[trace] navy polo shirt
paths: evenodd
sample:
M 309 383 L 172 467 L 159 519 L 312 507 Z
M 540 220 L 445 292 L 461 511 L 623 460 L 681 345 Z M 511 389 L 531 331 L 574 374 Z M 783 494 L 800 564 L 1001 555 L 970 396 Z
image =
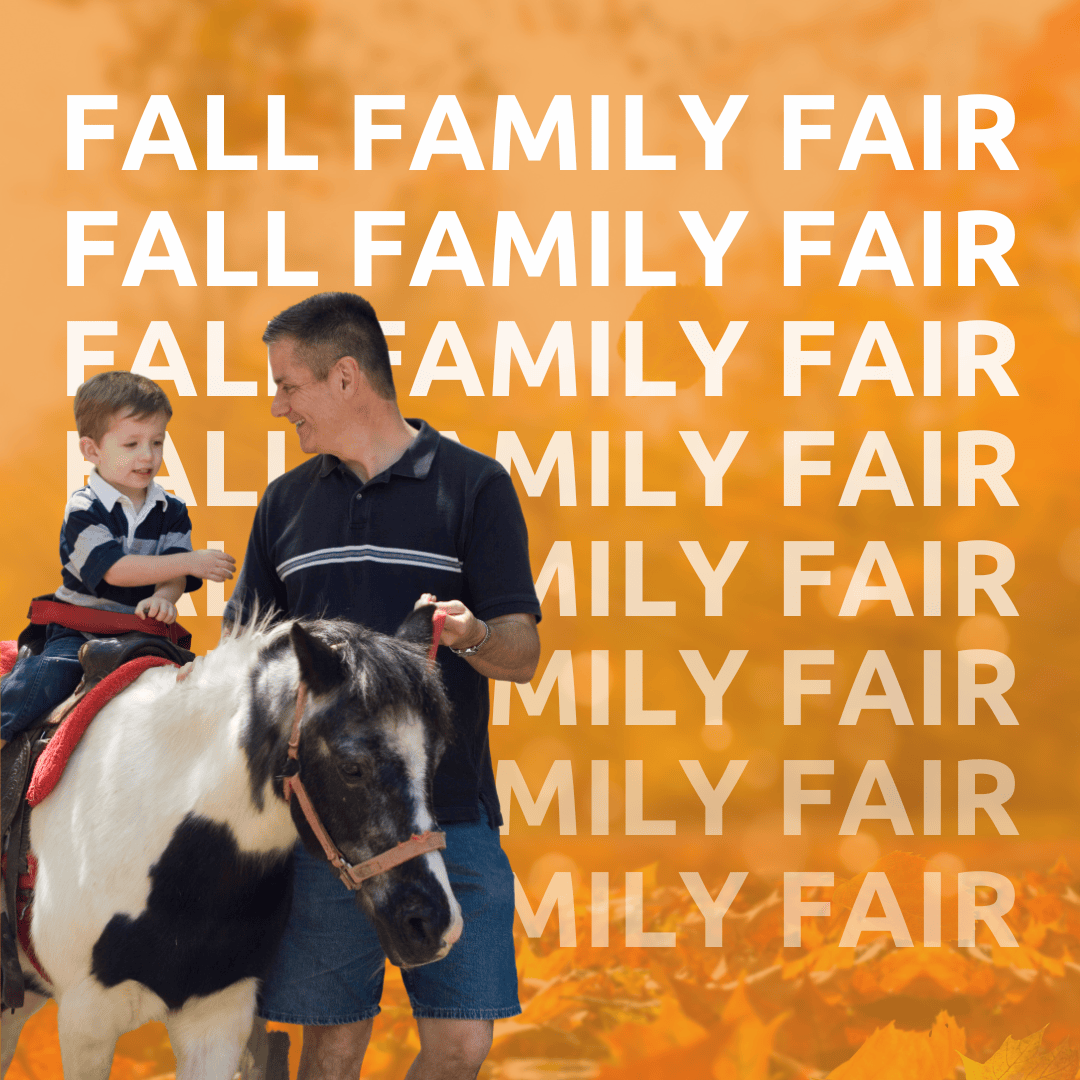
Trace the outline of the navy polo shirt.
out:
M 256 600 L 262 609 L 272 606 L 291 616 L 346 617 L 385 633 L 393 633 L 425 591 L 443 600 L 459 599 L 481 620 L 522 612 L 541 617 L 529 562 L 527 532 L 517 496 L 507 471 L 492 459 L 442 436 L 422 420 L 409 421 L 420 433 L 398 461 L 365 483 L 333 455 L 318 455 L 271 483 L 257 509 L 244 563 L 224 618 L 246 617 Z M 478 805 L 483 802 L 493 821 L 500 821 L 488 739 L 488 680 L 445 647 L 437 654 L 454 716 L 455 736 L 434 778 L 434 803 L 440 822 L 478 821 Z

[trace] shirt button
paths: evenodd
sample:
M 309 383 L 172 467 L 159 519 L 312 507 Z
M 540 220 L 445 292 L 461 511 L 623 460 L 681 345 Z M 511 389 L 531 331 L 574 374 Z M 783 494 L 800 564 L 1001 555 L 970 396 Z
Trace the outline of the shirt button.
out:
M 363 496 L 362 493 L 357 493 L 356 496 L 356 500 L 359 501 L 361 500 Z

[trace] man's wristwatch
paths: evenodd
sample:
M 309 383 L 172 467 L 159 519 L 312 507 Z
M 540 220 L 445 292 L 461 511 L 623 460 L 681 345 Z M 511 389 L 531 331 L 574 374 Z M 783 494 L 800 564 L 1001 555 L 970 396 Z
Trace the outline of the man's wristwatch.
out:
M 473 656 L 479 652 L 487 642 L 491 633 L 489 624 L 483 620 L 478 620 L 484 624 L 484 638 L 478 643 L 470 647 L 462 649 L 450 649 L 457 655 L 463 657 Z

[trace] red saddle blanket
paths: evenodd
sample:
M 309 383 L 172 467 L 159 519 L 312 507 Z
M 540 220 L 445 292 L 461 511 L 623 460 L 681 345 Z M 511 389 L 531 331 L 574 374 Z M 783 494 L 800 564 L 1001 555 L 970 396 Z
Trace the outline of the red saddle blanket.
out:
M 94 717 L 108 702 L 148 669 L 159 666 L 177 666 L 170 661 L 158 656 L 144 656 L 128 662 L 108 675 L 83 697 L 65 719 L 37 761 L 27 793 L 27 800 L 31 807 L 36 806 L 55 788 L 72 753 Z

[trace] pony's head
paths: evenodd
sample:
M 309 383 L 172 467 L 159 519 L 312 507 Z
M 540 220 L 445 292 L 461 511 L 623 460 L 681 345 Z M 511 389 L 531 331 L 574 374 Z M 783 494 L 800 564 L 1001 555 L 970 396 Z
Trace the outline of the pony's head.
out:
M 413 612 L 393 638 L 339 619 L 292 623 L 288 639 L 298 661 L 300 681 L 306 689 L 306 703 L 300 727 L 299 774 L 326 831 L 350 864 L 357 865 L 415 836 L 437 828 L 431 798 L 433 775 L 451 735 L 450 710 L 436 666 L 428 663 L 432 607 Z M 365 881 L 357 899 L 372 920 L 388 958 L 404 968 L 441 959 L 461 933 L 461 912 L 451 890 L 440 853 L 424 853 Z M 291 800 L 292 816 L 303 843 L 312 854 L 323 859 L 324 853 L 295 799 Z

